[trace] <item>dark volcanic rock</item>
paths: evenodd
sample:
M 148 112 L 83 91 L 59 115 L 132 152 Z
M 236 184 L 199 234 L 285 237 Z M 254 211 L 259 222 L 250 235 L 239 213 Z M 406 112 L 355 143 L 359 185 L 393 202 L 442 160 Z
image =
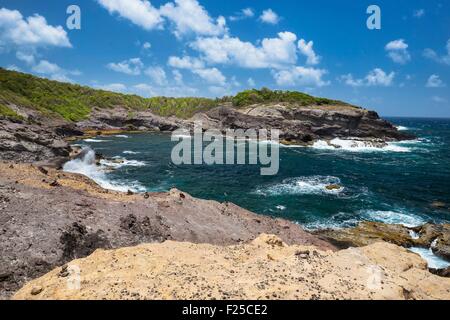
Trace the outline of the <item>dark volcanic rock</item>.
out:
M 293 143 L 303 144 L 321 139 L 329 140 L 337 137 L 342 138 L 377 139 L 383 141 L 393 141 L 414 139 L 412 135 L 398 131 L 391 123 L 380 118 L 376 112 L 349 106 L 323 106 L 293 107 L 281 105 L 272 105 L 268 106 L 257 106 L 245 109 L 236 109 L 229 107 L 221 107 L 213 109 L 206 113 L 199 113 L 192 119 L 202 121 L 204 129 L 213 128 L 224 130 L 228 128 L 237 129 L 237 128 L 246 129 L 273 128 L 281 130 L 280 139 Z
M 8 120 L 0 120 L 0 160 L 20 162 L 32 162 L 46 160 L 57 157 L 68 157 L 70 152 L 70 146 L 59 136 L 51 129 L 34 124 L 30 124 L 18 122 L 12 122 Z

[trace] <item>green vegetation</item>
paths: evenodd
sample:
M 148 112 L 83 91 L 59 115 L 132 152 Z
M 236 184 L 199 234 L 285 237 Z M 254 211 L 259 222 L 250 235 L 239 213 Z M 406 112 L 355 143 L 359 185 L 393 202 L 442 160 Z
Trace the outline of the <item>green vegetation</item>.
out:
M 18 72 L 10 71 L 0 68 L 0 115 L 11 117 L 20 118 L 14 111 L 6 106 L 10 104 L 32 108 L 50 117 L 61 117 L 69 121 L 78 121 L 88 118 L 92 110 L 119 107 L 129 109 L 128 116 L 132 118 L 136 111 L 149 110 L 161 116 L 174 116 L 186 119 L 201 111 L 206 111 L 224 103 L 231 103 L 236 107 L 244 107 L 249 105 L 261 103 L 282 102 L 291 104 L 294 106 L 305 105 L 343 104 L 342 102 L 321 98 L 317 98 L 303 93 L 290 91 L 272 91 L 266 88 L 259 90 L 250 90 L 239 93 L 234 97 L 224 97 L 220 99 L 196 98 L 179 98 L 157 97 L 148 98 L 93 89 L 85 86 L 49 80 Z
M 294 106 L 323 105 L 339 104 L 341 105 L 345 103 L 339 101 L 314 97 L 304 93 L 293 91 L 285 91 L 277 90 L 273 91 L 267 88 L 263 88 L 260 90 L 248 90 L 238 93 L 232 100 L 233 105 L 237 107 L 243 107 L 255 104 L 266 103 L 286 103 L 291 104 Z
M 22 119 L 22 116 L 21 116 L 15 112 L 15 111 L 4 105 L 0 104 L 0 118 L 4 117 L 12 119 Z

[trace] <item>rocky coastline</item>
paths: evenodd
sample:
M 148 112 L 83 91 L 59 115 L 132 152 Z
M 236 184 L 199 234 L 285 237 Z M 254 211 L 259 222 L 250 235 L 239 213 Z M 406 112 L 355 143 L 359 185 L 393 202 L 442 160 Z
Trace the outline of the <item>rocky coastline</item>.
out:
M 225 102 L 219 106 L 195 114 L 187 119 L 160 116 L 151 111 L 136 110 L 131 113 L 129 109 L 121 106 L 93 109 L 87 119 L 72 121 L 42 113 L 26 105 L 7 103 L 17 116 L 0 116 L 0 299 L 9 299 L 25 284 L 25 288 L 13 297 L 20 299 L 51 298 L 205 298 L 306 298 L 395 299 L 450 298 L 449 270 L 428 270 L 425 262 L 417 255 L 402 249 L 417 246 L 431 249 L 437 255 L 450 260 L 450 225 L 427 225 L 415 228 L 366 222 L 350 229 L 307 232 L 293 222 L 255 214 L 233 204 L 197 199 L 182 191 L 174 189 L 165 193 L 121 193 L 103 189 L 84 176 L 62 172 L 62 165 L 80 153 L 69 144 L 74 139 L 125 132 L 171 132 L 182 127 L 191 131 L 195 121 L 201 121 L 204 129 L 280 129 L 281 143 L 308 146 L 318 141 L 325 141 L 332 146 L 332 139 L 355 139 L 381 148 L 392 141 L 410 140 L 416 137 L 400 131 L 372 111 L 344 104 L 310 105 L 306 106 L 283 103 L 259 103 L 238 109 Z M 111 259 L 110 255 L 119 252 L 119 265 L 111 270 L 112 278 L 119 282 L 123 264 L 147 262 L 147 258 L 126 261 L 120 259 L 142 254 L 142 250 L 163 252 L 168 261 L 171 249 L 186 251 L 175 260 L 183 264 L 184 258 L 206 248 L 212 258 L 216 257 L 216 270 L 233 271 L 252 281 L 260 281 L 262 290 L 256 292 L 241 283 L 234 291 L 235 282 L 214 282 L 214 277 L 201 279 L 205 291 L 179 290 L 179 296 L 155 290 L 149 295 L 138 291 L 136 295 L 108 293 L 110 283 L 101 278 L 90 278 L 89 292 L 79 291 L 81 295 L 55 294 L 61 281 L 54 278 L 74 259 L 81 259 L 87 266 L 97 259 Z M 363 287 L 362 272 L 374 264 L 381 264 L 389 284 L 379 295 Z M 310 283 L 300 282 L 297 287 L 287 287 L 283 279 L 301 279 L 308 266 L 301 263 L 297 273 L 283 270 L 296 267 L 303 258 L 317 268 Z M 240 257 L 244 252 L 249 256 L 248 269 L 256 268 L 261 278 L 250 276 L 236 265 L 240 258 L 230 265 L 226 260 L 229 255 Z M 335 287 L 344 278 L 349 291 L 359 288 L 354 294 L 348 294 Z M 351 258 L 354 253 L 365 258 L 362 265 L 355 265 Z M 276 281 L 280 286 L 272 291 L 266 291 L 269 281 Z M 120 292 L 132 292 L 130 283 L 122 283 Z M 183 270 L 191 277 L 199 276 L 193 268 L 187 267 Z M 159 280 L 151 285 L 165 284 L 164 273 L 158 273 Z M 403 256 L 402 268 L 395 266 L 396 256 Z M 134 274 L 136 280 L 150 276 L 139 271 Z M 351 280 L 352 270 L 362 275 L 361 279 Z M 95 261 L 90 271 L 105 267 Z M 249 252 L 256 248 L 262 251 L 254 256 Z M 332 280 L 322 280 L 331 272 Z M 272 275 L 282 269 L 279 278 Z

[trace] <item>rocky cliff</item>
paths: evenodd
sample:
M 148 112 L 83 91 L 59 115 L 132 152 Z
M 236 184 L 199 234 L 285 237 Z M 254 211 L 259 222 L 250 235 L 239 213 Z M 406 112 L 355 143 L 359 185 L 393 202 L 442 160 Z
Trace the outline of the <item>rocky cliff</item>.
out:
M 334 246 L 305 231 L 297 224 L 281 219 L 276 219 L 255 214 L 230 203 L 221 203 L 193 198 L 186 193 L 176 190 L 167 193 L 133 194 L 119 193 L 103 189 L 90 180 L 82 176 L 62 172 L 52 169 L 23 164 L 0 163 L 0 299 L 9 297 L 26 282 L 74 259 L 85 257 L 98 248 L 117 248 L 167 240 L 184 241 L 222 245 L 236 244 L 252 240 L 262 233 L 276 234 L 289 244 L 313 245 L 319 248 L 334 250 Z

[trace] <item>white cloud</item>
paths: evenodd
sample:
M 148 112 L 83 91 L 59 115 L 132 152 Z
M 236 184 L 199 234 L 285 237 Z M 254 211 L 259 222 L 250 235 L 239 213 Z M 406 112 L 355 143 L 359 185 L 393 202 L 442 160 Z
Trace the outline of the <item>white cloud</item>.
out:
M 151 48 L 151 43 L 147 42 L 144 42 L 142 46 L 143 49 L 147 50 Z
M 234 21 L 242 20 L 247 18 L 251 18 L 254 17 L 255 14 L 252 8 L 244 8 L 233 16 L 231 16 L 230 15 L 229 20 Z
M 224 85 L 226 81 L 226 77 L 216 68 L 206 68 L 204 62 L 199 59 L 188 56 L 180 57 L 171 56 L 168 61 L 168 65 L 174 68 L 181 69 L 186 69 L 197 75 L 204 80 L 211 84 L 215 84 Z
M 295 64 L 297 59 L 296 35 L 290 32 L 279 32 L 277 38 L 266 38 L 261 41 L 261 45 L 257 47 L 249 42 L 242 42 L 239 38 L 226 36 L 220 38 L 216 37 L 200 38 L 191 44 L 191 47 L 198 51 L 202 54 L 204 60 L 212 64 L 234 64 L 246 68 L 279 68 L 288 64 Z
M 438 75 L 432 74 L 428 79 L 426 85 L 426 87 L 431 88 L 438 88 L 445 87 L 445 83 L 442 81 Z
M 168 65 L 174 68 L 183 69 L 199 69 L 204 68 L 204 63 L 199 59 L 188 56 L 181 57 L 171 56 L 168 60 Z
M 252 86 L 252 88 L 256 86 L 256 84 L 253 78 L 249 78 L 247 81 L 247 83 L 251 88 Z
M 175 27 L 174 33 L 178 38 L 186 34 L 193 33 L 197 35 L 201 35 L 214 36 L 223 34 L 227 32 L 225 17 L 220 16 L 214 21 L 206 10 L 199 4 L 197 0 L 175 0 L 175 3 L 170 2 L 161 7 L 160 10 L 161 15 L 169 19 Z
M 243 15 L 247 17 L 252 17 L 254 16 L 254 12 L 252 8 L 246 8 L 242 10 Z
M 120 83 L 110 83 L 112 84 L 100 85 L 96 85 L 94 86 L 95 88 L 107 91 L 111 91 L 121 93 L 127 93 L 128 89 L 127 88 L 124 84 Z
M 32 47 L 32 48 L 52 46 L 61 47 L 72 47 L 66 32 L 61 26 L 54 26 L 48 25 L 46 19 L 42 16 L 36 14 L 25 19 L 19 11 L 15 10 L 11 10 L 4 8 L 0 8 L 0 46 Z
M 75 82 L 68 76 L 71 75 L 77 76 L 81 74 L 81 72 L 77 70 L 72 71 L 64 69 L 57 65 L 46 60 L 42 60 L 37 64 L 32 67 L 32 71 L 42 75 L 48 76 L 52 80 L 63 82 Z
M 395 75 L 395 71 L 388 74 L 380 68 L 375 68 L 369 72 L 365 78 L 361 79 L 355 79 L 352 74 L 349 74 L 341 76 L 340 79 L 342 81 L 347 85 L 355 87 L 370 86 L 392 86 Z
M 403 38 L 389 42 L 385 47 L 385 49 L 388 53 L 388 56 L 396 63 L 401 64 L 405 64 L 411 60 L 411 57 L 407 49 L 408 49 L 408 45 Z
M 33 71 L 42 74 L 46 74 L 48 75 L 60 73 L 63 70 L 56 64 L 48 62 L 50 61 L 45 60 L 41 60 L 37 65 L 32 68 Z
M 149 1 L 143 0 L 97 0 L 100 5 L 107 9 L 110 14 L 117 14 L 123 18 L 127 19 L 146 30 L 151 30 L 155 29 L 162 28 L 163 20 L 157 8 L 153 7 Z
M 145 74 L 151 78 L 154 83 L 160 86 L 166 85 L 167 83 L 167 79 L 166 72 L 160 67 L 150 67 L 145 70 Z
M 5 69 L 7 70 L 19 72 L 22 72 L 22 70 L 17 66 L 13 64 L 12 65 L 8 65 Z
M 320 57 L 314 52 L 313 45 L 314 45 L 313 41 L 306 42 L 303 38 L 298 43 L 298 47 L 300 51 L 303 55 L 307 57 L 307 64 L 314 65 L 318 64 L 320 61 Z
M 450 39 L 448 39 L 446 46 L 446 54 L 441 56 L 437 54 L 434 50 L 428 48 L 424 50 L 424 51 L 423 55 L 427 58 L 428 58 L 442 64 L 450 65 Z
M 179 70 L 172 70 L 173 77 L 175 81 L 176 84 L 181 85 L 183 84 L 183 76 Z
M 267 9 L 266 11 L 265 9 L 260 17 L 260 20 L 265 23 L 272 24 L 276 24 L 278 23 L 280 19 L 277 13 L 276 13 L 271 9 Z
M 424 16 L 425 14 L 425 10 L 423 9 L 417 9 L 419 10 L 415 10 L 413 14 L 413 17 L 418 18 L 420 18 Z
M 107 68 L 108 68 L 116 72 L 118 72 L 130 75 L 139 75 L 141 74 L 141 70 L 144 66 L 140 58 L 133 58 L 117 63 L 111 63 L 107 64 Z
M 299 66 L 291 69 L 286 70 L 274 71 L 273 74 L 275 80 L 278 85 L 283 86 L 297 86 L 295 85 L 304 86 L 315 86 L 319 87 L 324 86 L 330 83 L 325 81 L 321 78 L 328 72 L 326 70 L 313 68 L 307 68 Z
M 221 71 L 216 68 L 208 68 L 204 69 L 195 69 L 191 71 L 195 74 L 196 74 L 210 84 L 225 85 L 226 81 L 226 77 L 221 73 Z
M 144 83 L 140 83 L 130 88 L 131 91 L 136 94 L 147 97 L 163 96 L 170 97 L 181 97 L 194 96 L 198 93 L 197 89 L 187 86 L 182 85 L 178 86 L 172 86 L 154 87 L 150 85 Z
M 446 103 L 447 101 L 448 100 L 444 98 L 439 96 L 433 96 L 432 99 L 434 102 L 439 103 Z
M 22 61 L 29 65 L 33 65 L 35 63 L 35 59 L 34 55 L 30 53 L 26 53 L 21 51 L 17 51 L 16 53 L 16 57 L 17 59 Z

